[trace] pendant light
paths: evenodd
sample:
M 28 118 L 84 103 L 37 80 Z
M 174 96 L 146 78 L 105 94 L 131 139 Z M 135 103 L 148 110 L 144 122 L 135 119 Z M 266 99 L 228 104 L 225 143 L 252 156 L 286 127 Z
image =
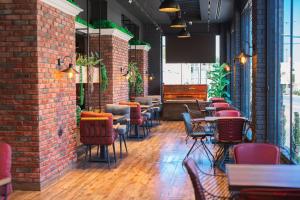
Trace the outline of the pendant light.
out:
M 191 36 L 191 34 L 185 29 L 187 28 L 183 29 L 182 29 L 177 36 L 177 38 L 190 38 Z
M 180 5 L 174 0 L 164 0 L 161 4 L 159 8 L 159 11 L 162 12 L 171 13 L 175 12 L 179 12 L 180 10 Z
M 170 26 L 172 28 L 185 28 L 187 27 L 186 22 L 184 19 L 182 19 L 180 12 L 179 12 L 177 16 L 172 22 Z

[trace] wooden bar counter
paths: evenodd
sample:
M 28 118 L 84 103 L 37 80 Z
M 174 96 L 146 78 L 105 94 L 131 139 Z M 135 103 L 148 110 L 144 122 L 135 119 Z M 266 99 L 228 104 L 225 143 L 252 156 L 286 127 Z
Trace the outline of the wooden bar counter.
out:
M 207 85 L 164 85 L 163 88 L 163 119 L 166 120 L 172 121 L 181 120 L 181 113 L 185 112 L 184 106 L 182 105 L 187 104 L 189 108 L 193 110 L 197 110 L 196 99 L 200 100 L 201 101 L 206 101 L 207 99 Z

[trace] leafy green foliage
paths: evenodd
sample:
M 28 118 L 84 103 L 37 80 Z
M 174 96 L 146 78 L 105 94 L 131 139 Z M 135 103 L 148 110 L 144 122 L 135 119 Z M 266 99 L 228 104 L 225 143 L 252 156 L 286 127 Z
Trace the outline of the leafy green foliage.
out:
M 130 62 L 128 65 L 128 81 L 129 85 L 130 93 L 131 94 L 139 95 L 143 93 L 144 90 L 143 85 L 143 79 L 141 74 L 138 69 L 137 63 L 133 62 Z
M 217 63 L 213 65 L 212 70 L 208 72 L 208 79 L 212 80 L 211 81 L 211 83 L 209 87 L 208 94 L 209 97 L 222 97 L 228 99 L 230 98 L 230 94 L 226 91 L 225 92 L 226 86 L 228 86 L 230 82 L 227 77 L 230 73 L 225 70 L 225 67 L 228 65 L 225 63 L 221 65 Z
M 83 19 L 79 16 L 76 16 L 75 21 L 86 26 L 90 27 L 91 28 L 96 28 L 91 24 L 87 22 L 87 21 Z
M 76 109 L 76 119 L 77 125 L 79 125 L 81 117 L 81 110 L 80 106 L 77 106 Z

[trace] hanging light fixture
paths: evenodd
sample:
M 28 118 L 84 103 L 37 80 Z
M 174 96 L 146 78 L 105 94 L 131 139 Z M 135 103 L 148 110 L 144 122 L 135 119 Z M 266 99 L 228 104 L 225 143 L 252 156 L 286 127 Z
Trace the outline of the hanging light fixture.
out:
M 179 38 L 190 38 L 191 36 L 191 34 L 185 29 L 187 28 L 183 29 L 182 29 L 177 36 Z
M 68 56 L 66 56 L 62 59 L 57 59 L 57 64 L 56 66 L 57 70 L 61 71 L 59 72 L 67 73 L 69 78 L 71 78 L 69 79 L 73 78 L 74 74 L 79 74 L 79 72 L 77 72 L 74 68 L 72 63 L 70 61 L 68 68 L 62 70 L 61 67 L 63 66 L 60 64 L 64 64 L 66 58 L 69 58 L 72 62 L 72 57 Z
M 162 12 L 171 13 L 180 11 L 180 5 L 174 0 L 164 0 L 161 4 L 159 8 L 159 11 Z
M 187 27 L 186 22 L 182 17 L 181 17 L 180 12 L 174 20 L 173 19 L 171 24 L 170 27 L 173 28 L 185 28 Z

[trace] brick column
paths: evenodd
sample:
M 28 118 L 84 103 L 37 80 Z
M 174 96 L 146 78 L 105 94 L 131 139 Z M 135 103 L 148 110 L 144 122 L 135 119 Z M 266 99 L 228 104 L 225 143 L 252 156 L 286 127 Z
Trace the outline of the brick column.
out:
M 148 53 L 150 49 L 150 47 L 146 45 L 132 45 L 130 46 L 129 55 L 129 62 L 136 62 L 138 66 L 140 72 L 143 78 L 144 87 L 144 91 L 143 96 L 147 96 L 148 94 L 148 80 L 149 82 L 148 75 L 149 71 L 148 67 L 149 67 L 148 57 Z
M 252 5 L 252 19 L 253 25 L 252 29 L 253 37 L 253 51 L 252 66 L 253 70 L 252 74 L 252 118 L 254 130 L 257 136 L 257 141 L 263 142 L 266 138 L 266 118 L 267 106 L 266 102 L 267 94 L 266 81 L 267 77 L 266 73 L 267 69 L 266 62 L 266 40 L 267 42 L 266 33 L 266 0 L 253 0 Z
M 39 190 L 49 183 L 71 166 L 76 159 L 74 131 L 75 125 L 76 87 L 74 79 L 68 79 L 66 75 L 56 70 L 57 59 L 66 56 L 74 56 L 70 62 L 75 62 L 75 28 L 74 17 L 82 10 L 63 0 L 50 1 L 46 0 L 27 0 L 23 1 L 11 0 L 0 4 L 0 46 L 1 50 L 0 57 L 0 79 L 1 83 L 0 90 L 1 95 L 0 102 L 0 140 L 9 143 L 13 150 L 12 172 L 14 189 Z
M 100 43 L 101 55 L 104 63 L 106 67 L 108 73 L 109 85 L 108 89 L 102 94 L 101 101 L 101 105 L 102 109 L 106 104 L 113 103 L 117 103 L 121 101 L 128 101 L 128 83 L 126 78 L 122 75 L 126 72 L 121 72 L 121 68 L 127 69 L 128 63 L 128 42 L 132 37 L 116 29 L 102 29 L 101 32 Z M 91 34 L 90 39 L 90 51 L 99 52 L 99 34 Z M 91 105 L 99 109 L 99 100 L 95 96 L 99 96 L 99 83 L 97 83 L 93 94 L 94 98 L 91 98 L 90 100 Z

